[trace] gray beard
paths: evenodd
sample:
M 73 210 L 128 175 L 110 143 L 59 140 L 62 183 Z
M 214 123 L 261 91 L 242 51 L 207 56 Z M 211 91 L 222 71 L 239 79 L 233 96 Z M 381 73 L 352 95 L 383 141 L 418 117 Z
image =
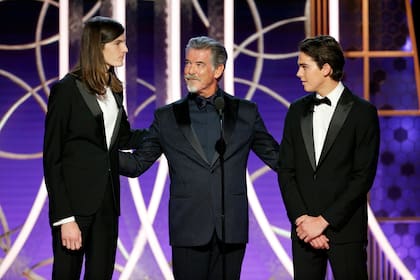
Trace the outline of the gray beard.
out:
M 188 92 L 195 93 L 199 90 L 195 87 L 187 84 L 187 86 Z

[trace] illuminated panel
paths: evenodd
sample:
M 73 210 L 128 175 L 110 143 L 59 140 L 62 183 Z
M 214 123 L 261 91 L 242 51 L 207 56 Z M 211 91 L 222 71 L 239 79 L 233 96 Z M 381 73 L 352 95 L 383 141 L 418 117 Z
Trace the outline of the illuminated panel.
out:
M 167 75 L 168 79 L 167 84 L 167 98 L 166 103 L 168 104 L 177 100 L 181 98 L 180 73 L 179 75 L 180 63 L 179 57 L 180 51 L 180 11 L 181 7 L 180 4 L 180 0 L 167 0 L 168 16 L 167 22 L 168 46 L 167 52 L 168 66 L 168 71 Z
M 151 250 L 162 273 L 166 279 L 173 279 L 172 273 L 161 247 L 153 227 L 153 223 L 162 195 L 165 184 L 165 180 L 167 176 L 167 165 L 166 160 L 161 159 L 149 208 L 147 208 L 139 183 L 137 179 L 129 179 L 129 183 L 137 214 L 141 222 L 141 228 L 138 233 L 136 238 L 130 255 L 127 256 L 127 262 L 123 270 L 119 279 L 130 279 L 143 252 L 147 241 L 149 243 Z M 171 39 L 170 46 L 179 46 L 179 32 L 174 32 L 174 28 L 179 29 L 179 19 L 180 15 L 179 10 L 180 5 L 179 1 L 169 1 L 173 6 L 168 5 L 169 9 L 168 13 L 170 22 L 167 26 L 173 27 L 173 30 L 169 30 L 167 34 L 175 34 Z M 172 70 L 175 68 L 179 69 L 179 61 L 174 53 L 180 52 L 175 48 L 168 50 L 168 57 L 172 58 L 168 65 L 170 65 L 168 93 L 168 99 L 172 101 L 171 93 L 176 92 L 174 89 L 179 88 L 179 75 L 173 74 L 180 72 Z M 113 0 L 113 17 L 120 22 L 126 22 L 125 11 L 125 1 Z M 125 65 L 122 70 L 122 81 L 125 81 Z M 177 11 L 173 16 L 172 11 Z M 172 22 L 173 21 L 177 22 L 177 24 Z M 172 76 L 178 76 L 175 78 Z
M 124 0 L 112 0 L 112 12 L 113 18 L 122 24 L 125 25 L 126 19 L 126 15 L 125 11 L 126 1 Z M 125 60 L 123 66 L 119 67 L 118 68 L 117 75 L 118 73 L 118 78 L 122 81 L 123 85 L 123 92 L 125 96 L 126 94 L 126 71 Z M 128 98 L 124 98 L 123 101 L 125 109 L 127 109 L 126 103 Z M 60 19 L 61 21 L 61 16 Z
M 329 0 L 329 6 L 328 4 L 329 10 L 329 35 L 330 35 L 338 40 L 339 40 L 339 14 L 339 1 L 337 0 Z
M 233 57 L 234 41 L 234 0 L 230 1 L 224 1 L 224 45 L 226 49 L 228 57 L 226 64 L 226 68 L 224 74 L 224 90 L 230 94 L 234 95 L 234 61 Z
M 60 0 L 59 3 L 59 77 L 62 78 L 66 75 L 69 69 L 69 9 L 69 5 L 68 0 Z

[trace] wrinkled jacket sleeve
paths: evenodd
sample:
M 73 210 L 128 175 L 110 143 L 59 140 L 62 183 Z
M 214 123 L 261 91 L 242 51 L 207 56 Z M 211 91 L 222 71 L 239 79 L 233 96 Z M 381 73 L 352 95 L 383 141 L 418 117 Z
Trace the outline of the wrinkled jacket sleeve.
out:
M 143 132 L 141 136 L 142 139 L 138 148 L 132 152 L 119 152 L 119 161 L 120 175 L 131 177 L 137 177 L 139 176 L 152 166 L 155 161 L 160 157 L 162 153 L 162 149 L 160 144 L 159 135 L 159 124 L 155 117 L 155 119 L 152 124 L 148 130 Z

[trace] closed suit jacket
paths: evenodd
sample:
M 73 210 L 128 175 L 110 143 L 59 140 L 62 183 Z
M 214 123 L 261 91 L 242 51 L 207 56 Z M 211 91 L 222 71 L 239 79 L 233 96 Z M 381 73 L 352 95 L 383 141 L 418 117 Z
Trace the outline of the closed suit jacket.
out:
M 169 214 L 169 223 L 170 243 L 174 246 L 198 246 L 208 243 L 214 231 L 221 239 L 221 176 L 220 159 L 217 152 L 211 161 L 207 160 L 205 153 L 191 125 L 188 101 L 188 97 L 184 98 L 174 103 L 155 110 L 154 120 L 150 128 L 149 135 L 133 154 L 120 154 L 120 162 L 121 174 L 132 177 L 138 176 L 151 166 L 162 153 L 166 156 L 169 165 L 170 187 Z M 230 243 L 246 243 L 248 239 L 248 207 L 246 181 L 246 171 L 248 156 L 252 149 L 266 164 L 275 169 L 278 163 L 278 144 L 272 136 L 268 133 L 255 103 L 236 98 L 221 91 L 225 102 L 224 117 L 224 138 L 226 142 L 226 151 L 224 155 L 225 199 L 225 242 Z
M 318 164 L 315 164 L 312 115 L 313 115 L 312 95 L 307 95 L 293 103 L 290 107 L 286 117 L 283 138 L 281 144 L 279 182 L 287 213 L 292 225 L 292 238 L 297 239 L 294 221 L 300 216 L 306 214 L 313 216 L 322 215 L 330 224 L 325 233 L 332 243 L 367 241 L 367 194 L 373 183 L 376 171 L 379 147 L 379 123 L 376 108 L 366 101 L 352 94 L 349 89 L 345 87 L 331 120 Z
M 79 215 L 84 216 L 94 214 L 102 202 L 107 184 L 111 184 L 114 201 L 114 205 L 117 215 L 120 210 L 120 189 L 118 169 L 118 148 L 125 147 L 135 147 L 142 135 L 140 129 L 137 133 L 132 133 L 126 114 L 122 105 L 122 93 L 113 93 L 119 110 L 109 150 L 106 143 L 105 130 L 102 112 L 94 94 L 90 93 L 81 81 L 74 74 L 67 74 L 63 79 L 52 86 L 48 104 L 48 110 L 45 122 L 44 149 L 43 160 L 45 181 L 49 197 L 49 212 L 51 224 L 67 217 Z

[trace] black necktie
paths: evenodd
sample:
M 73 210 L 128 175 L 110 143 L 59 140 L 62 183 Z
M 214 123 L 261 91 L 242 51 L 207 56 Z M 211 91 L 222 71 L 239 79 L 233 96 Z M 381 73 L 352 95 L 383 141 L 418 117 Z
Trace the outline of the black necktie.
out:
M 318 98 L 315 96 L 313 96 L 313 103 L 316 107 L 317 106 L 321 104 L 327 104 L 325 105 L 331 106 L 331 102 L 329 98 L 327 97 L 321 98 L 323 99 Z

